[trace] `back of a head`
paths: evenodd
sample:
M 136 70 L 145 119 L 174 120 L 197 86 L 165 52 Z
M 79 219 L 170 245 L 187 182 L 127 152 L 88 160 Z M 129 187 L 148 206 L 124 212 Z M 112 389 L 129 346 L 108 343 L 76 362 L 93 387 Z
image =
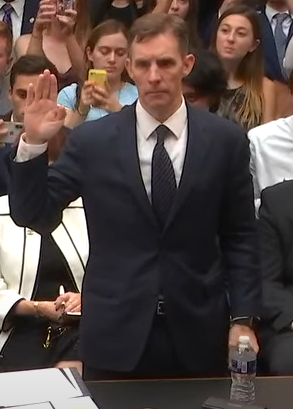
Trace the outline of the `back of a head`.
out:
M 187 24 L 179 17 L 175 15 L 168 14 L 162 13 L 153 13 L 151 14 L 147 14 L 143 16 L 136 20 L 129 31 L 128 36 L 129 46 L 136 42 L 139 43 L 151 38 L 164 34 L 171 33 L 178 41 L 179 46 L 182 53 L 188 53 L 189 47 L 189 37 Z
M 45 56 L 29 55 L 24 55 L 17 60 L 13 65 L 11 70 L 10 79 L 10 87 L 13 88 L 17 77 L 21 75 L 26 76 L 39 75 L 43 73 L 47 69 L 56 76 L 58 81 L 58 72 L 56 68 Z
M 195 64 L 190 74 L 183 78 L 183 82 L 188 85 L 194 88 L 198 96 L 203 97 L 211 97 L 217 99 L 221 98 L 227 87 L 227 81 L 226 74 L 224 70 L 221 62 L 217 55 L 213 52 L 208 50 L 201 50 L 197 55 Z

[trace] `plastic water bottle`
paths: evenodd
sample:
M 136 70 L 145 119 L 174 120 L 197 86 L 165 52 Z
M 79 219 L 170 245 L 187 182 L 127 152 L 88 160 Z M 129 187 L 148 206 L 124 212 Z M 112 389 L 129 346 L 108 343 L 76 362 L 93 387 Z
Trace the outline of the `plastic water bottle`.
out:
M 240 336 L 237 348 L 231 348 L 229 354 L 230 361 L 231 381 L 230 400 L 236 402 L 255 403 L 255 392 L 254 379 L 256 375 L 256 360 L 257 356 L 250 345 L 250 340 L 248 336 Z

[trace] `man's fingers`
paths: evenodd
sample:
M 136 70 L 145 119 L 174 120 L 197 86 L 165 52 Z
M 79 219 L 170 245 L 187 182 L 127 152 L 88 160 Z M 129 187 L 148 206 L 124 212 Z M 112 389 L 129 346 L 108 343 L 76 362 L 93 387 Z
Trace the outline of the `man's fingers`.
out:
M 34 99 L 34 89 L 33 84 L 29 84 L 27 92 L 26 107 L 30 106 L 33 103 Z
M 57 100 L 58 92 L 58 85 L 56 76 L 53 74 L 51 74 L 50 77 L 50 88 L 49 99 L 54 102 L 58 101 Z
M 50 72 L 49 70 L 45 70 L 43 76 L 44 74 L 43 81 L 42 94 L 41 98 L 44 99 L 49 99 L 50 97 L 51 87 Z

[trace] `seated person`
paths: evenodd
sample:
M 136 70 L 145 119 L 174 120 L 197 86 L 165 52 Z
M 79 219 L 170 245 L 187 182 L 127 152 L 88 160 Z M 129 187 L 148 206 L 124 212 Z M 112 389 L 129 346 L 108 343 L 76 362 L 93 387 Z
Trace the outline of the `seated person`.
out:
M 1 117 L 11 110 L 11 102 L 9 98 L 9 72 L 11 65 L 12 59 L 11 55 L 12 53 L 12 37 L 11 32 L 8 26 L 0 20 L 0 117 Z
M 68 109 L 65 124 L 68 128 L 73 128 L 85 121 L 96 120 L 112 112 L 119 111 L 123 106 L 132 104 L 137 98 L 137 88 L 125 80 L 125 64 L 128 52 L 127 34 L 125 28 L 120 22 L 113 20 L 107 20 L 99 25 L 93 30 L 86 47 L 86 52 L 87 68 L 85 77 L 87 77 L 89 69 L 104 69 L 107 73 L 107 80 L 105 85 L 97 85 L 92 81 L 85 80 L 84 84 L 79 85 L 75 83 L 61 90 L 58 96 L 58 103 Z
M 1 142 L 1 137 L 6 136 L 8 131 L 5 126 L 4 121 L 13 122 L 23 122 L 24 114 L 27 98 L 27 91 L 29 84 L 33 84 L 35 86 L 39 75 L 46 69 L 48 69 L 57 76 L 57 71 L 54 65 L 44 56 L 39 56 L 27 55 L 22 57 L 17 61 L 16 61 L 12 67 L 10 77 L 10 90 L 9 92 L 12 105 L 10 109 L 0 118 L 0 144 Z M 4 147 L 0 147 L 0 196 L 6 194 L 7 194 L 7 185 L 8 177 L 6 168 L 4 165 L 3 160 L 4 156 L 11 147 L 8 146 Z
M 261 335 L 262 341 L 262 357 L 268 368 L 270 374 L 278 376 L 293 376 L 293 356 L 292 352 L 293 340 L 293 231 L 292 227 L 293 221 L 293 181 L 291 180 L 276 185 L 268 188 L 264 189 L 261 195 L 261 205 L 259 213 L 259 221 L 263 283 L 264 314 L 263 315 Z
M 293 179 L 293 162 L 292 158 L 293 146 L 293 116 L 286 118 L 282 118 L 257 127 L 249 131 L 248 136 L 250 143 L 250 149 L 251 155 L 250 168 L 253 179 L 255 202 L 256 210 L 258 210 L 260 203 L 260 195 L 262 190 L 267 187 L 283 181 L 286 179 Z
M 213 112 L 217 111 L 221 102 L 221 98 L 227 87 L 227 82 L 226 75 L 219 59 L 212 51 L 201 51 L 196 58 L 196 62 L 190 74 L 183 78 L 183 93 L 185 98 L 190 104 L 202 107 Z
M 15 370 L 23 370 L 53 366 L 58 367 L 76 367 L 81 373 L 82 367 L 79 354 L 79 321 L 66 315 L 67 312 L 77 313 L 81 311 L 81 297 L 80 293 L 88 255 L 88 241 L 86 224 L 82 201 L 79 199 L 72 203 L 64 210 L 61 224 L 55 228 L 53 232 L 41 235 L 27 228 L 18 227 L 10 216 L 8 197 L 3 195 L 0 199 L 0 349 L 1 356 L 0 363 L 0 372 Z M 49 145 L 48 154 L 49 161 L 55 160 L 66 138 L 59 142 L 60 131 Z M 59 287 L 64 286 L 65 294 L 59 296 Z M 29 124 L 24 117 L 25 126 L 28 130 Z M 27 105 L 27 113 L 30 105 Z M 34 99 L 31 104 L 35 103 Z
M 41 0 L 37 17 L 35 21 L 32 34 L 28 34 L 20 36 L 15 43 L 15 52 L 17 59 L 26 54 L 33 55 L 46 56 L 57 68 L 59 75 L 59 87 L 60 89 L 78 80 L 84 65 L 83 57 L 85 44 L 90 31 L 90 25 L 86 0 L 75 0 L 75 9 L 70 9 L 65 12 L 61 12 L 54 0 Z

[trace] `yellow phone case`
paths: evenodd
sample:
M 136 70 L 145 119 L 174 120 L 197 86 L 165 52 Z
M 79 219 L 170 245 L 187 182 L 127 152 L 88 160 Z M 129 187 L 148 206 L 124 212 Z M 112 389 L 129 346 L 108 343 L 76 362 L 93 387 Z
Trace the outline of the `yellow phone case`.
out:
M 94 69 L 90 69 L 88 75 L 88 80 L 91 81 L 95 82 L 96 85 L 104 86 L 106 82 L 107 78 L 107 74 L 106 70 Z

